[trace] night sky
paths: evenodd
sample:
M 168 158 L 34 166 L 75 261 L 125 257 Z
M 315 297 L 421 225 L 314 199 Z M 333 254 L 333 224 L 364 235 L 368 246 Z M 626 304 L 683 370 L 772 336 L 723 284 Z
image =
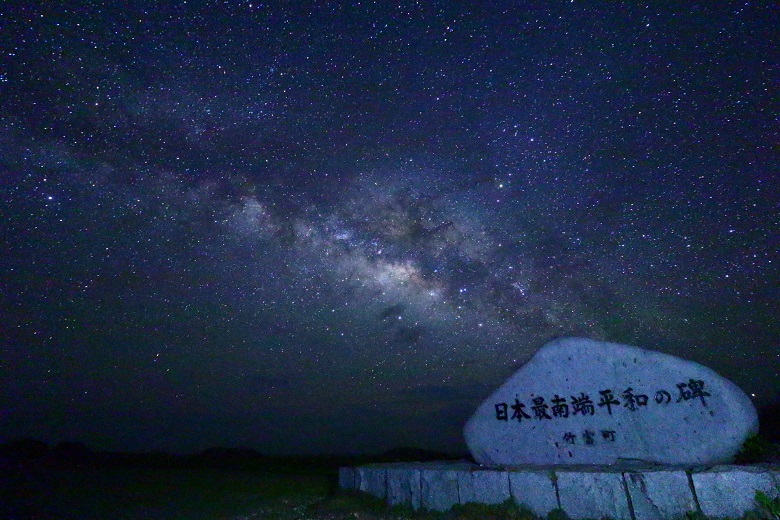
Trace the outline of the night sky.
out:
M 780 400 L 780 192 L 778 31 L 780 12 L 775 2 L 608 2 L 571 0 L 464 2 L 225 2 L 43 2 L 5 2 L 0 9 L 0 441 L 27 435 L 49 442 L 80 441 L 98 449 L 194 451 L 211 446 L 245 446 L 279 454 L 377 452 L 404 445 L 462 453 L 462 426 L 476 406 L 550 338 L 575 335 L 636 345 L 692 359 L 735 381 L 760 409 Z M 561 370 L 588 370 L 587 358 Z

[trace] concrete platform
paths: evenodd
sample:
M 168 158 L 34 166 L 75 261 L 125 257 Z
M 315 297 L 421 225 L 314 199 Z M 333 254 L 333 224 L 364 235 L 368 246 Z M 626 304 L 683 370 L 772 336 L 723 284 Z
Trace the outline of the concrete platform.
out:
M 456 504 L 477 503 L 498 504 L 510 499 L 541 516 L 556 508 L 563 509 L 572 520 L 607 517 L 624 520 L 660 520 L 684 517 L 687 512 L 701 512 L 712 518 L 737 517 L 759 508 L 754 499 L 757 489 L 772 497 L 780 497 L 780 466 L 761 465 L 751 466 L 718 466 L 705 468 L 637 467 L 489 467 L 466 463 L 437 462 L 378 464 L 339 469 L 339 486 L 345 489 L 357 489 L 387 501 L 392 505 L 404 504 L 416 509 L 444 511 Z

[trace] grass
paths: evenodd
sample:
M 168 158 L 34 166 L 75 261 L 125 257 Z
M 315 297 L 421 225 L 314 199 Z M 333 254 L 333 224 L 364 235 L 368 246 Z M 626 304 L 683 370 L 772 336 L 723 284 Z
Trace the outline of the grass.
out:
M 383 501 L 361 492 L 336 490 L 336 471 L 332 468 L 291 468 L 287 467 L 238 470 L 190 467 L 155 468 L 130 466 L 52 465 L 30 463 L 22 465 L 4 464 L 0 468 L 0 519 L 128 519 L 315 520 L 533 520 L 533 515 L 510 501 L 497 505 L 473 504 L 459 505 L 444 513 L 413 510 L 409 507 L 390 507 Z
M 755 499 L 757 504 L 760 506 L 760 510 L 765 516 L 771 520 L 780 520 L 780 498 L 773 498 L 761 491 L 756 491 Z
M 223 469 L 208 467 L 147 467 L 136 465 L 59 464 L 53 465 L 38 463 L 15 464 L 0 460 L 0 518 L 15 519 L 188 519 L 257 520 L 534 520 L 538 517 L 511 501 L 496 505 L 474 504 L 457 505 L 445 513 L 412 510 L 408 507 L 388 507 L 385 502 L 364 493 L 336 489 L 336 471 L 334 467 L 305 465 Z M 758 492 L 756 496 L 757 511 L 743 520 L 780 520 L 780 500 Z M 568 520 L 563 511 L 555 510 L 546 516 L 548 520 Z M 700 513 L 692 513 L 684 520 L 708 520 Z
M 310 509 L 316 516 L 306 518 L 324 518 L 331 520 L 353 519 L 358 518 L 369 520 L 535 520 L 533 513 L 517 505 L 511 500 L 494 505 L 475 503 L 470 503 L 463 505 L 456 505 L 450 510 L 445 512 L 415 511 L 408 507 L 389 507 L 382 501 L 360 492 L 339 492 L 320 502 Z
M 279 512 L 304 509 L 327 496 L 332 488 L 328 475 L 301 475 L 256 471 L 173 468 L 160 469 L 119 467 L 115 468 L 76 467 L 72 468 L 26 468 L 5 469 L 0 488 L 0 518 L 125 519 L 187 519 L 250 518 L 259 511 Z

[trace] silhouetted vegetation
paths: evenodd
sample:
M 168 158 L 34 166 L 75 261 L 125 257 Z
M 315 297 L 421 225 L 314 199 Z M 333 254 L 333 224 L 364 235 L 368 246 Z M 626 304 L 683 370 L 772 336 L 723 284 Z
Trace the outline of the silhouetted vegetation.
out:
M 64 442 L 51 447 L 42 441 L 28 438 L 0 444 L 0 518 L 145 518 L 304 519 L 337 520 L 359 518 L 367 520 L 441 520 L 500 519 L 531 520 L 534 515 L 510 502 L 498 505 L 470 504 L 455 507 L 446 513 L 413 511 L 408 507 L 390 507 L 383 501 L 359 492 L 338 490 L 337 481 L 338 467 L 381 462 L 452 460 L 460 457 L 412 447 L 396 448 L 380 454 L 355 456 L 269 456 L 251 448 L 211 448 L 191 455 L 176 455 L 160 452 L 135 453 L 94 451 L 79 442 Z M 761 462 L 777 453 L 777 446 L 757 435 L 748 440 L 740 453 L 740 460 L 746 463 Z M 772 513 L 777 507 L 777 502 L 761 496 L 761 511 Z M 566 519 L 563 511 L 552 511 L 549 518 Z
M 177 455 L 161 452 L 113 452 L 93 450 L 79 442 L 63 442 L 52 447 L 40 440 L 25 438 L 0 444 L 0 518 L 77 518 L 82 519 L 115 518 L 234 518 L 299 518 L 285 511 L 295 508 L 300 512 L 319 514 L 321 518 L 336 518 L 337 512 L 327 510 L 343 498 L 336 499 L 338 467 L 380 462 L 424 461 L 453 459 L 451 455 L 415 448 L 399 448 L 375 455 L 345 456 L 268 456 L 252 448 L 236 447 L 232 448 L 214 447 L 195 454 Z M 360 509 L 368 499 L 364 496 L 349 507 Z M 318 511 L 308 510 L 315 504 L 322 504 Z M 239 516 L 248 513 L 255 516 Z
M 776 445 L 770 442 L 761 435 L 751 435 L 746 440 L 740 450 L 735 457 L 735 463 L 740 464 L 750 464 L 770 462 L 780 462 L 777 457 L 780 457 L 780 448 Z
M 49 452 L 49 446 L 44 442 L 36 439 L 26 438 L 21 438 L 10 441 L 6 443 L 0 444 L 0 457 L 19 459 L 33 459 L 45 457 Z
M 212 447 L 195 454 L 177 455 L 164 452 L 126 452 L 94 451 L 80 442 L 63 442 L 51 447 L 44 442 L 36 439 L 22 438 L 0 444 L 0 459 L 22 462 L 35 462 L 46 465 L 65 465 L 73 463 L 102 466 L 161 468 L 204 468 L 238 470 L 271 470 L 279 472 L 311 472 L 320 473 L 341 467 L 372 463 L 427 461 L 463 459 L 467 456 L 459 456 L 412 447 L 400 447 L 378 454 L 356 455 L 330 455 L 274 456 L 266 455 L 252 448 L 242 447 Z
M 764 407 L 759 411 L 760 433 L 764 437 L 769 441 L 775 443 L 780 443 L 780 393 L 772 404 Z
M 454 520 L 536 520 L 537 516 L 531 511 L 516 504 L 513 500 L 510 499 L 501 504 L 493 505 L 487 504 L 469 503 L 462 505 L 456 505 L 450 510 Z

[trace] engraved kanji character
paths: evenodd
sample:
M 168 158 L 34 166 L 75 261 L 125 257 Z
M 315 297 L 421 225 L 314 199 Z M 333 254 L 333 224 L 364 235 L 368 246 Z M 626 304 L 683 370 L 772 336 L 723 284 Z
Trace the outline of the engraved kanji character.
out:
M 515 404 L 511 406 L 514 412 L 511 419 L 516 419 L 521 422 L 523 418 L 529 419 L 531 418 L 524 410 L 525 405 L 515 398 Z
M 700 380 L 689 379 L 689 383 L 681 383 L 677 384 L 680 394 L 676 402 L 685 401 L 699 397 L 703 405 L 708 406 L 704 398 L 711 395 L 703 390 L 704 382 Z M 685 389 L 687 386 L 688 390 Z
M 549 419 L 553 418 L 547 413 L 548 406 L 544 402 L 544 397 L 536 397 L 532 399 L 534 406 L 531 407 L 534 411 L 536 418 L 540 420 L 544 418 Z
M 615 399 L 612 393 L 611 389 L 603 390 L 598 392 L 601 394 L 601 399 L 597 406 L 607 406 L 608 412 L 610 415 L 612 414 L 611 405 L 620 405 L 619 401 Z
M 496 419 L 499 420 L 508 421 L 508 407 L 507 403 L 497 403 L 495 405 L 496 415 Z
M 704 391 L 704 381 L 698 380 L 690 379 L 688 383 L 688 387 L 691 393 L 691 399 L 699 397 L 703 405 L 708 406 L 704 398 L 706 396 L 710 396 L 711 394 Z
M 567 432 L 563 437 L 564 441 L 570 444 L 575 444 L 576 436 L 576 435 L 571 432 Z
M 648 396 L 643 394 L 634 394 L 633 389 L 630 387 L 623 392 L 622 396 L 624 399 L 624 406 L 630 410 L 635 412 L 638 407 L 647 406 L 648 400 Z
M 615 433 L 617 433 L 613 430 L 601 430 L 602 438 L 605 440 L 613 442 L 615 441 Z
M 572 415 L 579 413 L 583 415 L 594 415 L 595 407 L 594 409 L 593 402 L 587 394 L 581 393 L 580 397 L 571 396 L 571 401 L 573 408 Z
M 565 418 L 569 416 L 569 409 L 567 404 L 565 398 L 560 397 L 556 394 L 551 401 L 552 401 L 553 405 L 551 409 L 554 417 L 561 417 Z
M 592 445 L 595 443 L 594 438 L 595 432 L 594 432 L 590 430 L 584 430 L 582 435 L 586 445 Z

